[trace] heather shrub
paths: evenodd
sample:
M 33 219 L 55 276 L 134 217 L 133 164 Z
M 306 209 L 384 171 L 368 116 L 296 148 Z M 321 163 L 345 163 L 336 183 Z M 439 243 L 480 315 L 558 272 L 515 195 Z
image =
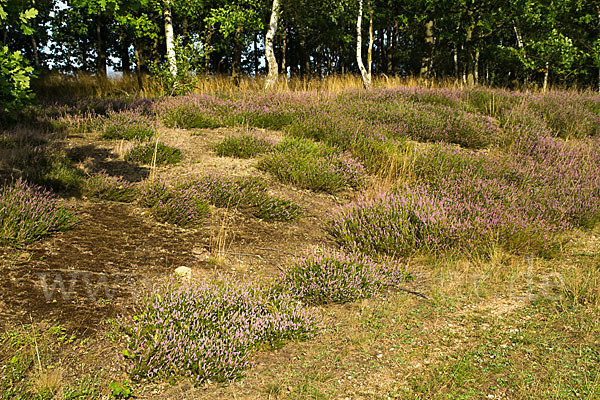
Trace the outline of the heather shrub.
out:
M 582 138 L 600 135 L 600 113 L 598 110 L 598 104 L 600 100 L 591 98 L 574 92 L 561 91 L 542 95 L 532 96 L 528 99 L 532 108 L 540 113 L 548 125 L 558 137 L 569 139 L 570 138 Z
M 68 230 L 75 224 L 76 220 L 72 211 L 60 205 L 57 199 L 48 192 L 38 187 L 29 184 L 22 180 L 18 180 L 14 183 L 0 187 L 0 243 L 16 246 L 30 243 L 46 235 L 56 232 Z
M 75 167 L 65 152 L 60 150 L 54 149 L 42 143 L 37 144 L 34 142 L 29 143 L 21 142 L 14 147 L 2 152 L 0 162 L 0 169 L 5 165 L 16 175 L 28 181 L 44 187 L 58 191 L 64 191 L 77 193 L 79 190 L 84 178 L 83 172 Z
M 290 292 L 296 297 L 309 304 L 344 303 L 374 295 L 386 288 L 395 286 L 404 281 L 409 277 L 405 266 L 390 260 L 376 262 L 369 258 L 362 255 L 352 254 L 347 254 L 341 251 L 329 250 L 320 250 L 319 252 L 296 260 L 284 269 L 280 278 L 280 282 L 284 290 Z
M 230 136 L 225 138 L 214 146 L 214 150 L 218 156 L 224 156 L 242 158 L 251 158 L 264 153 L 271 151 L 274 145 L 274 141 L 256 136 L 251 134 L 244 134 L 237 136 Z
M 269 196 L 265 184 L 255 178 L 233 178 L 216 175 L 208 175 L 206 176 L 192 176 L 169 182 L 159 180 L 145 186 L 141 200 L 141 204 L 152 209 L 154 214 L 163 221 L 179 224 L 185 224 L 185 218 L 190 218 L 197 221 L 193 224 L 199 225 L 208 215 L 208 204 L 223 208 L 235 208 L 249 213 L 259 218 L 275 221 L 291 221 L 302 215 L 302 208 L 292 201 Z M 178 206 L 177 201 L 182 201 Z
M 223 126 L 222 120 L 223 110 L 227 106 L 227 102 L 216 97 L 212 96 L 180 96 L 171 98 L 158 103 L 154 110 L 166 127 L 187 129 L 196 128 L 215 128 Z
M 318 143 L 300 139 L 289 139 L 276 146 L 275 151 L 262 157 L 258 163 L 258 168 L 268 172 L 284 183 L 289 183 L 299 187 L 317 191 L 322 191 L 333 193 L 348 186 L 355 188 L 362 186 L 366 179 L 366 173 L 362 164 L 353 158 L 349 152 L 341 153 Z
M 182 154 L 180 149 L 166 145 L 160 142 L 136 142 L 124 155 L 124 160 L 130 162 L 135 162 L 150 165 L 154 163 L 159 166 L 176 164 L 180 162 L 182 158 Z
M 257 217 L 269 221 L 281 221 L 285 222 L 294 220 L 303 215 L 303 211 L 301 207 L 295 203 L 289 200 L 277 198 L 273 198 L 267 195 L 264 195 L 256 199 L 256 209 L 253 214 Z
M 108 175 L 105 171 L 88 177 L 83 186 L 83 194 L 93 199 L 113 201 L 127 203 L 133 202 L 137 197 L 137 190 L 135 185 L 120 178 Z
M 153 215 L 159 222 L 165 222 L 186 227 L 197 227 L 202 225 L 210 215 L 210 207 L 202 191 L 195 187 L 190 185 L 173 184 L 162 180 L 158 180 L 148 183 L 143 189 L 141 196 L 141 204 L 150 208 Z
M 129 371 L 132 377 L 169 380 L 187 377 L 198 383 L 208 380 L 217 381 L 228 381 L 242 376 L 251 363 L 252 354 L 264 346 L 277 346 L 288 340 L 304 340 L 313 336 L 319 328 L 317 315 L 314 310 L 305 308 L 290 295 L 252 283 L 240 283 L 228 278 L 216 278 L 205 282 L 171 283 L 147 296 L 132 319 L 123 323 L 129 335 L 128 349 L 124 354 L 130 364 Z
M 154 117 L 144 114 L 139 110 L 128 110 L 118 112 L 109 110 L 106 117 L 103 121 L 102 131 L 100 136 L 104 139 L 128 139 L 147 140 L 157 135 L 156 123 Z

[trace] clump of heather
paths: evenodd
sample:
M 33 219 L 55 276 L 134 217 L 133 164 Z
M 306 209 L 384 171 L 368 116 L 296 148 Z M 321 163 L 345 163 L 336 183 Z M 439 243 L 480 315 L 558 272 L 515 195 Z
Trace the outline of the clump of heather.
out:
M 76 222 L 75 217 L 71 210 L 60 205 L 55 197 L 51 193 L 40 188 L 29 184 L 22 180 L 18 180 L 14 183 L 0 187 L 0 243 L 17 246 L 29 243 L 49 234 L 70 229 Z
M 223 277 L 204 282 L 194 281 L 187 283 L 171 283 L 147 296 L 132 319 L 124 323 L 129 336 L 128 349 L 125 354 L 130 364 L 129 372 L 133 378 L 144 378 L 168 380 L 186 377 L 198 383 L 206 381 L 228 381 L 241 377 L 251 364 L 252 353 L 265 346 L 276 346 L 288 340 L 305 340 L 315 335 L 319 328 L 318 316 L 315 310 L 305 308 L 290 295 L 253 283 L 240 284 L 232 279 Z
M 285 183 L 289 183 L 307 189 L 332 193 L 336 192 L 346 187 L 358 188 L 364 184 L 366 179 L 366 172 L 362 164 L 351 156 L 349 152 L 341 153 L 320 144 L 306 140 L 296 139 L 291 139 L 283 142 L 275 148 L 273 152 L 262 157 L 258 163 L 258 168 L 273 174 L 276 178 Z
M 260 197 L 256 198 L 255 203 L 256 203 L 255 210 L 253 214 L 257 217 L 269 221 L 280 221 L 285 222 L 292 221 L 303 215 L 303 210 L 298 204 L 286 199 L 274 198 L 264 194 Z
M 100 200 L 105 200 L 128 203 L 135 201 L 137 197 L 137 189 L 133 184 L 118 177 L 108 175 L 105 171 L 100 173 L 95 174 L 86 179 L 85 183 L 83 185 L 83 194 L 87 195 L 88 197 Z
M 229 106 L 229 101 L 224 100 L 214 96 L 179 96 L 164 100 L 156 105 L 155 112 L 167 127 L 187 129 L 196 128 L 216 128 L 223 125 L 222 120 L 226 110 Z
M 210 208 L 203 192 L 192 186 L 188 186 L 170 183 L 162 180 L 158 180 L 149 183 L 143 188 L 141 198 L 141 204 L 150 208 L 152 213 L 157 220 L 185 227 L 197 227 L 202 225 L 210 215 Z
M 528 101 L 533 109 L 539 112 L 544 118 L 548 125 L 558 137 L 569 139 L 578 138 L 583 138 L 600 135 L 600 109 L 598 97 L 587 96 L 575 92 L 563 91 L 558 91 L 542 95 L 529 95 Z
M 312 304 L 343 303 L 372 296 L 387 288 L 396 286 L 400 283 L 407 280 L 410 276 L 405 265 L 388 259 L 381 262 L 377 262 L 363 255 L 353 254 L 347 254 L 341 251 L 323 249 L 318 252 L 296 260 L 290 265 L 285 268 L 280 277 L 280 283 L 284 289 L 303 301 Z
M 249 213 L 259 218 L 272 221 L 292 221 L 303 214 L 301 207 L 294 202 L 269 195 L 264 183 L 255 178 L 234 178 L 217 175 L 190 176 L 171 182 L 159 180 L 145 186 L 141 200 L 141 204 L 152 209 L 154 215 L 162 221 L 183 225 L 201 225 L 209 214 L 208 205 L 225 208 L 235 208 Z
M 159 142 L 141 142 L 137 141 L 124 155 L 125 161 L 131 162 L 135 162 L 149 165 L 154 163 L 160 166 L 176 164 L 180 162 L 182 158 L 182 154 L 179 148 L 169 146 Z
M 406 256 L 416 251 L 422 250 L 437 252 L 450 249 L 451 241 L 452 218 L 434 196 L 428 196 L 424 189 L 414 192 L 408 191 L 401 194 L 384 194 L 369 198 L 363 197 L 356 201 L 337 210 L 329 224 L 329 231 L 343 247 L 369 255 L 384 254 L 396 257 Z
M 262 138 L 251 134 L 244 134 L 237 136 L 230 136 L 225 138 L 214 146 L 214 150 L 218 156 L 222 156 L 242 158 L 251 158 L 261 154 L 266 153 L 272 150 L 274 146 L 274 141 L 266 138 Z
M 105 139 L 128 139 L 147 140 L 153 137 L 157 134 L 156 123 L 154 117 L 144 114 L 139 110 L 128 110 L 119 112 L 109 111 L 103 122 L 101 137 Z

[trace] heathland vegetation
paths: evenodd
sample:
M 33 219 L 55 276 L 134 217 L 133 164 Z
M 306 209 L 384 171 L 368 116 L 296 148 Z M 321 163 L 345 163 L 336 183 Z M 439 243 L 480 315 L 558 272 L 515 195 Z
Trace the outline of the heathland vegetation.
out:
M 338 1 L 238 0 L 229 2 L 176 0 L 129 2 L 121 0 L 27 1 L 0 0 L 0 295 L 0 399 L 213 398 L 337 398 L 600 399 L 600 179 L 600 33 L 597 4 L 583 1 Z

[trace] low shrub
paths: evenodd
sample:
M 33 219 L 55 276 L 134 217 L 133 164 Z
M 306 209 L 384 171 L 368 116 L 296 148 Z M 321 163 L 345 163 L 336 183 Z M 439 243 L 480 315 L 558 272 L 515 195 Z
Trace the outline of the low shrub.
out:
M 161 222 L 165 222 L 186 227 L 197 227 L 202 225 L 210 215 L 210 209 L 203 192 L 194 187 L 168 183 L 162 180 L 158 180 L 148 184 L 143 188 L 141 196 L 141 203 L 150 209 L 155 218 Z
M 312 304 L 345 303 L 374 295 L 386 288 L 395 286 L 409 278 L 405 265 L 389 260 L 378 263 L 365 256 L 353 254 L 347 254 L 341 251 L 329 250 L 319 250 L 319 252 L 297 260 L 284 269 L 280 278 L 280 283 L 284 289 L 303 301 Z
M 101 136 L 104 139 L 123 139 L 130 140 L 134 139 L 141 140 L 147 140 L 157 135 L 156 122 L 154 117 L 144 114 L 139 110 L 127 110 L 118 112 L 113 111 L 109 111 L 105 119 L 103 120 Z
M 244 134 L 237 136 L 229 136 L 214 146 L 215 153 L 219 156 L 224 156 L 242 158 L 251 158 L 264 153 L 271 151 L 274 145 L 274 141 L 248 134 Z
M 159 166 L 178 164 L 182 158 L 182 154 L 180 149 L 166 145 L 160 142 L 136 142 L 124 155 L 125 161 L 131 162 L 135 162 L 150 165 L 154 163 Z
M 265 194 L 262 198 L 257 198 L 256 205 L 256 209 L 253 214 L 257 217 L 269 221 L 279 221 L 286 222 L 294 220 L 303 215 L 303 211 L 301 207 L 295 203 L 289 200 L 277 198 L 273 198 Z
M 268 172 L 284 183 L 289 183 L 299 187 L 317 191 L 322 191 L 333 193 L 347 187 L 357 188 L 363 185 L 366 179 L 366 173 L 362 164 L 353 158 L 349 152 L 340 153 L 321 144 L 301 139 L 289 139 L 276 146 L 275 151 L 262 157 L 258 163 L 258 168 Z
M 83 194 L 91 198 L 100 200 L 104 200 L 128 203 L 135 201 L 138 195 L 135 185 L 120 178 L 108 175 L 105 171 L 91 176 L 86 180 L 83 186 Z
M 130 364 L 129 371 L 132 377 L 168 380 L 187 377 L 198 383 L 208 380 L 217 381 L 228 381 L 242 376 L 251 363 L 251 356 L 258 349 L 265 346 L 278 346 L 286 340 L 311 338 L 319 330 L 318 317 L 314 310 L 305 308 L 289 295 L 252 283 L 240 283 L 223 277 L 204 282 L 194 281 L 187 283 L 171 283 L 147 296 L 132 320 L 123 322 L 129 335 L 128 348 L 125 355 Z
M 170 98 L 156 105 L 155 112 L 167 127 L 184 129 L 201 128 L 215 128 L 223 126 L 222 119 L 223 108 L 227 107 L 228 102 L 220 99 L 215 96 L 177 96 L 179 97 Z
M 60 205 L 57 199 L 47 191 L 29 184 L 21 179 L 12 184 L 0 187 L 0 243 L 18 246 L 32 242 L 46 235 L 56 232 L 67 230 L 74 226 L 76 220 L 72 211 Z

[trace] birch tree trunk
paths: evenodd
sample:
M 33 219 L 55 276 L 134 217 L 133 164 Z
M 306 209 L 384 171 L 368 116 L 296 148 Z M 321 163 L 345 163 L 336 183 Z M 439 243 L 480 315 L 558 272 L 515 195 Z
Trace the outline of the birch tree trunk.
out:
M 549 63 L 550 62 L 546 61 L 545 66 L 544 78 L 543 83 L 543 91 L 544 93 L 547 91 L 549 72 Z
M 420 78 L 429 81 L 431 77 L 431 73 L 433 60 L 434 41 L 435 41 L 433 32 L 434 24 L 434 20 L 429 20 L 425 25 L 425 44 L 422 58 L 421 63 L 420 74 Z
M 169 69 L 173 77 L 176 78 L 177 74 L 177 68 L 175 51 L 174 42 L 174 37 L 172 21 L 171 8 L 171 4 L 170 0 L 166 0 L 164 8 L 164 15 L 165 35 L 167 55 L 167 60 L 169 65 Z
M 362 58 L 362 22 L 363 4 L 363 0 L 359 0 L 359 11 L 357 21 L 357 33 L 356 52 L 357 62 L 363 81 L 363 83 L 366 88 L 370 88 L 371 84 L 371 80 L 369 75 L 363 63 Z
M 273 0 L 269 27 L 265 39 L 265 54 L 268 64 L 268 72 L 265 84 L 265 90 L 272 88 L 276 83 L 278 79 L 278 72 L 279 66 L 274 51 L 273 40 L 277 30 L 279 15 L 279 0 Z
M 373 18 L 373 10 L 372 5 L 370 0 L 369 0 L 368 4 L 370 20 L 369 21 L 369 36 L 368 57 L 367 61 L 368 67 L 368 71 L 369 85 L 371 84 L 372 70 L 372 54 L 374 41 Z

